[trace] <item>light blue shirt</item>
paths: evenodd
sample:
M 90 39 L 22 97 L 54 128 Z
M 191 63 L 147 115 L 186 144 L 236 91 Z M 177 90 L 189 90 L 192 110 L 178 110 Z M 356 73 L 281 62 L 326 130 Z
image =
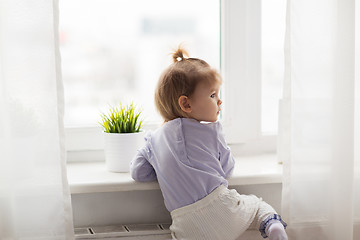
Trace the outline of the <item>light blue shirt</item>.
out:
M 193 203 L 205 197 L 220 185 L 229 186 L 226 178 L 230 176 L 234 167 L 235 162 L 227 145 L 224 138 L 220 122 L 210 123 L 201 123 L 195 120 L 186 118 L 178 118 L 166 123 L 154 132 L 150 132 L 145 138 L 146 142 L 144 147 L 140 149 L 131 164 L 131 174 L 134 180 L 142 182 L 158 180 L 164 199 L 166 208 L 171 212 L 176 209 Z

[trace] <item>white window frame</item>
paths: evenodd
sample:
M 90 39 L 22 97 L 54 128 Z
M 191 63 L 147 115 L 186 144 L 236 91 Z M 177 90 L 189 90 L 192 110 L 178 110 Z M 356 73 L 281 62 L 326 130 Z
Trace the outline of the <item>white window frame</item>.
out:
M 256 139 L 260 137 L 261 131 L 261 0 L 221 0 L 221 72 L 224 79 L 224 127 L 228 143 L 244 143 L 251 139 Z
M 220 48 L 221 54 L 221 71 L 224 81 L 224 90 L 222 96 L 224 104 L 222 122 L 227 142 L 232 146 L 232 150 L 239 154 L 248 153 L 253 154 L 265 152 L 276 152 L 276 135 L 263 136 L 261 130 L 261 0 L 220 0 L 221 18 L 221 44 Z M 68 161 L 99 161 L 102 155 L 103 147 L 103 138 L 100 126 L 96 127 L 69 127 L 65 128 L 66 141 L 66 147 L 68 154 Z M 155 124 L 148 124 L 145 129 L 153 129 L 159 126 Z
M 261 100 L 262 96 L 261 91 L 262 87 L 261 62 L 261 4 L 262 0 L 221 0 L 221 72 L 224 79 L 224 113 L 223 124 L 227 142 L 232 146 L 232 151 L 235 155 L 252 154 L 275 153 L 277 148 L 277 134 L 272 134 L 264 135 L 261 130 Z

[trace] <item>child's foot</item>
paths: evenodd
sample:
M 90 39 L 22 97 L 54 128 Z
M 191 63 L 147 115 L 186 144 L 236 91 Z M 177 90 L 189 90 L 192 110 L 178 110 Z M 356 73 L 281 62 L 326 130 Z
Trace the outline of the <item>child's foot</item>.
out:
M 288 238 L 283 225 L 278 221 L 270 223 L 266 229 L 266 233 L 269 239 L 270 240 L 288 240 Z

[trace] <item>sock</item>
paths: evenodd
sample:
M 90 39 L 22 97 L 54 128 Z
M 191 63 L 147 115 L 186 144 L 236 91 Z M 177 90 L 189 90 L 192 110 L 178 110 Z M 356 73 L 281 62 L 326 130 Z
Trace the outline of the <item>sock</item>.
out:
M 267 237 L 268 235 L 269 240 L 288 240 L 287 234 L 286 233 L 284 227 L 280 221 L 274 220 L 276 221 L 271 221 L 268 225 L 265 230 Z

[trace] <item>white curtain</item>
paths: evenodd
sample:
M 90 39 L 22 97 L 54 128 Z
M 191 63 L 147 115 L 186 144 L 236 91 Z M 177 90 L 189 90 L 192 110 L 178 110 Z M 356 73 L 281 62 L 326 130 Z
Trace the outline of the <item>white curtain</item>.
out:
M 360 122 L 359 111 L 360 83 L 359 74 L 360 66 L 359 39 L 360 23 L 359 0 L 288 0 L 287 11 L 287 24 L 285 44 L 286 64 L 284 92 L 284 97 L 281 102 L 279 144 L 279 155 L 284 164 L 282 212 L 283 217 L 288 224 L 289 239 L 323 240 L 351 240 L 360 239 L 360 161 L 359 128 Z
M 4 240 L 23 239 L 45 240 L 60 239 L 74 239 L 70 193 L 66 177 L 65 160 L 63 116 L 63 90 L 60 72 L 60 59 L 58 47 L 58 2 L 50 0 L 0 0 L 0 169 L 0 239 Z

